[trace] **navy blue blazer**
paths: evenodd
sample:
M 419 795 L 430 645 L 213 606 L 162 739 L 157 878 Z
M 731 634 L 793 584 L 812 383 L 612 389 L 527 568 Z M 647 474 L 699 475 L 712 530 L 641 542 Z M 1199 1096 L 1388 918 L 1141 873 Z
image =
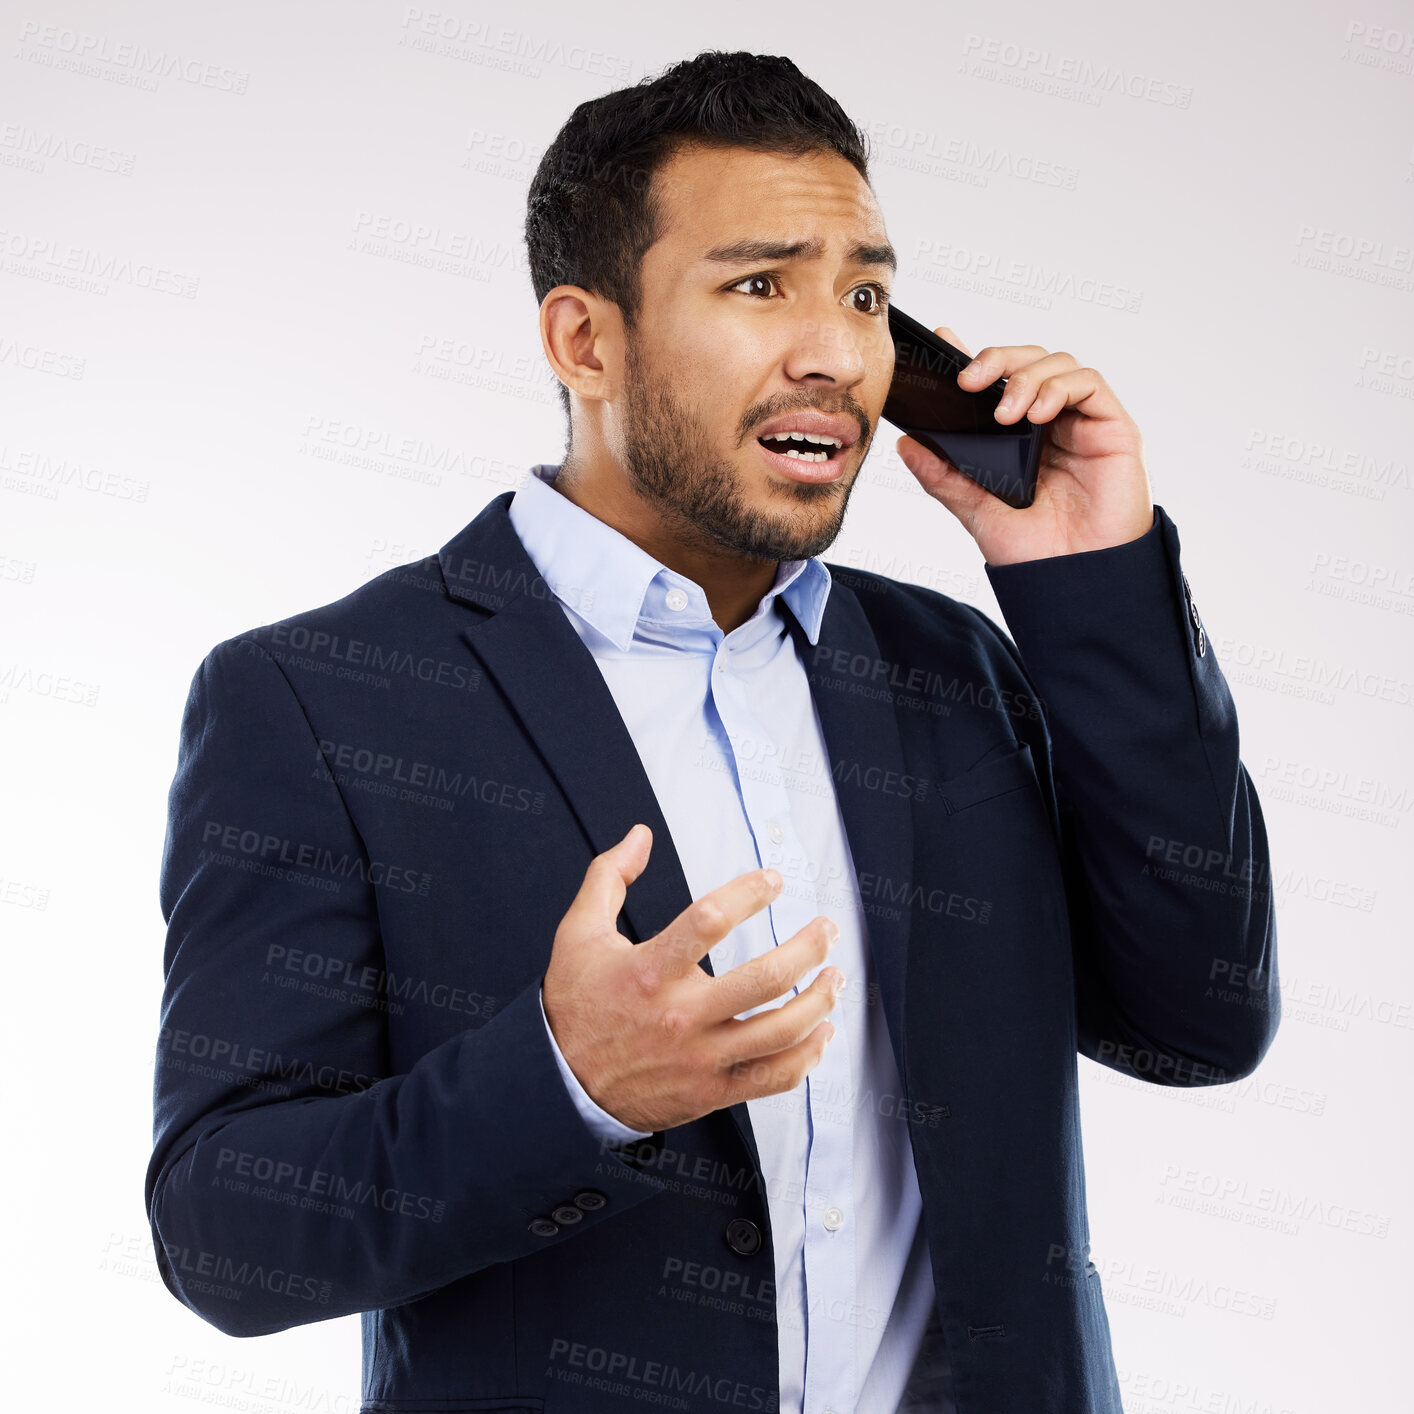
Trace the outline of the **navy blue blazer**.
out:
M 163 1280 L 175 1296 L 224 1333 L 247 1337 L 362 1312 L 364 1411 L 608 1411 L 646 1402 L 685 1411 L 777 1408 L 772 1230 L 744 1103 L 623 1147 L 594 1139 L 564 1090 L 536 999 L 557 927 L 592 859 L 644 820 L 655 844 L 618 920 L 633 942 L 655 935 L 692 901 L 660 808 L 607 684 L 514 534 L 503 492 L 432 557 L 387 571 L 338 601 L 225 640 L 196 669 L 184 714 L 160 881 L 167 938 L 146 1203 Z M 1149 533 L 1120 547 L 987 569 L 1014 643 L 986 615 L 941 593 L 838 564 L 817 646 L 782 607 L 806 664 L 865 905 L 877 984 L 899 1066 L 943 1330 L 960 1414 L 1122 1414 L 1099 1273 L 1090 1258 L 1077 1088 L 1078 1055 L 1157 1085 L 1208 1085 L 1247 1076 L 1270 1046 L 1280 1014 L 1266 835 L 1229 693 L 1181 572 L 1176 527 L 1160 507 Z

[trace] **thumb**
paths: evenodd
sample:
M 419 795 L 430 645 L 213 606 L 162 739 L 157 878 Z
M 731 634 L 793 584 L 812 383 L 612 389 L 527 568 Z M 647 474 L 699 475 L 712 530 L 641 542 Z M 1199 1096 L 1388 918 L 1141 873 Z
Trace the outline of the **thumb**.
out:
M 618 914 L 626 898 L 627 887 L 641 875 L 651 852 L 652 834 L 648 826 L 637 822 L 622 839 L 592 860 L 571 909 L 586 926 L 613 929 Z

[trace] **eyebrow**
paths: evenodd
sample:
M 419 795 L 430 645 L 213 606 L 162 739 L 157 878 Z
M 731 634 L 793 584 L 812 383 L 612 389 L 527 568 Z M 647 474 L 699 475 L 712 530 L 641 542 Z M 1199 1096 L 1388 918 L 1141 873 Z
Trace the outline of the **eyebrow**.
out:
M 764 262 L 776 262 L 818 258 L 823 254 L 824 244 L 819 238 L 785 243 L 763 239 L 744 239 L 708 250 L 703 258 L 709 262 L 734 265 Z M 886 242 L 882 244 L 857 243 L 845 253 L 850 261 L 867 266 L 883 266 L 894 272 L 897 268 L 897 258 L 893 246 Z

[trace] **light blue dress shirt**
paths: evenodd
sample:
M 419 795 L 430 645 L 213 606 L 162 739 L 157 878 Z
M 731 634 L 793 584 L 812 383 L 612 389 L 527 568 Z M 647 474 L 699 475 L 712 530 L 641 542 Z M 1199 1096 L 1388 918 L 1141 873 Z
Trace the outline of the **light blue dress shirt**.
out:
M 825 746 L 805 670 L 776 599 L 784 598 L 814 645 L 832 580 L 820 558 L 780 562 L 774 584 L 747 621 L 725 635 L 713 619 L 704 590 L 553 489 L 557 465 L 536 465 L 511 500 L 509 516 L 524 547 L 603 673 L 654 790 L 694 899 L 747 871 L 774 866 L 785 880 L 778 898 L 709 950 L 716 977 L 789 939 L 820 914 L 834 919 L 841 933 L 825 964 L 841 969 L 846 984 L 829 1016 L 837 1031 L 817 1066 L 794 1091 L 746 1102 L 760 1157 L 775 1257 L 781 1414 L 876 1414 L 916 1405 L 901 1400 L 928 1330 L 930 1376 L 935 1376 L 940 1346 L 932 1316 L 935 1297 L 900 1080 L 876 986 L 859 890 Z M 564 1083 L 593 1134 L 616 1143 L 649 1136 L 621 1123 L 590 1098 L 554 1046 Z M 781 1005 L 813 982 L 819 967 L 808 970 L 791 993 L 739 1016 Z

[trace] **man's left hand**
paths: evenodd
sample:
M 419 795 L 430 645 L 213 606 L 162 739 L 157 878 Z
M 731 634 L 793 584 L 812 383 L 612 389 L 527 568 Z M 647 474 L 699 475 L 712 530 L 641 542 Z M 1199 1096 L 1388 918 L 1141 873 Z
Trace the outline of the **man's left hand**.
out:
M 1145 534 L 1153 525 L 1153 507 L 1138 429 L 1098 371 L 1080 365 L 1070 353 L 1050 353 L 1038 346 L 987 346 L 975 357 L 949 328 L 934 330 L 974 359 L 958 376 L 959 387 L 974 392 L 1006 377 L 1006 398 L 997 411 L 999 425 L 1015 425 L 1025 416 L 1034 424 L 1045 424 L 1034 503 L 1024 509 L 1012 508 L 910 436 L 899 437 L 896 450 L 924 490 L 955 514 L 975 540 L 989 565 L 997 565 L 1105 548 L 1125 543 Z

